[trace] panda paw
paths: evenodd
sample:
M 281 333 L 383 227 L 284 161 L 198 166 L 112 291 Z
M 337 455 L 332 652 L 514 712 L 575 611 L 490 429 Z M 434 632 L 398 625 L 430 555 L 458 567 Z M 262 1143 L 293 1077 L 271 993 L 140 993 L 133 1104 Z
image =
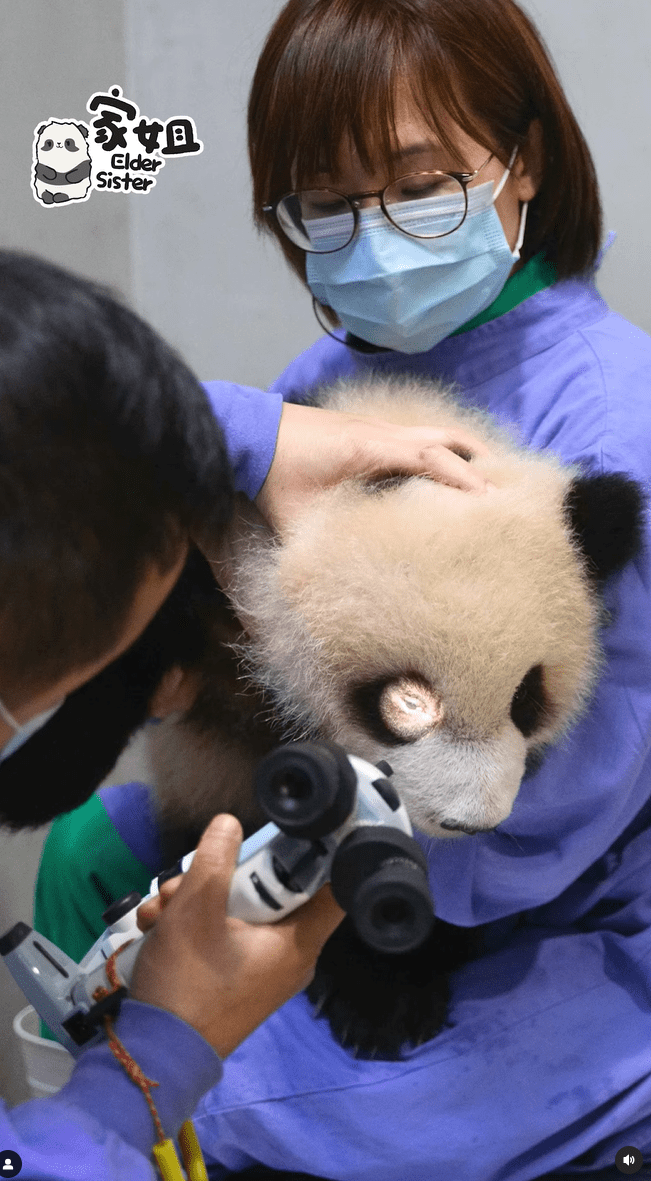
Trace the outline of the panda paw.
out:
M 317 963 L 314 977 L 306 992 L 315 1009 L 315 1015 L 326 1019 L 337 1042 L 345 1048 L 352 1049 L 356 1058 L 400 1061 L 404 1045 L 417 1046 L 435 1037 L 445 1025 L 449 993 L 447 973 L 480 953 L 480 941 L 477 931 L 458 928 L 437 919 L 431 935 L 422 947 L 404 955 L 383 954 L 368 948 L 358 936 L 348 916 L 325 945 Z

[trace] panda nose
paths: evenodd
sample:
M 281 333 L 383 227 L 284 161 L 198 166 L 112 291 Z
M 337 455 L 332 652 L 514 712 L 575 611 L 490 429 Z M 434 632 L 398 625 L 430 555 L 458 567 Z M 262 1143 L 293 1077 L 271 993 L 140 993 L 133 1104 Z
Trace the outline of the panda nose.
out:
M 493 826 L 477 827 L 471 827 L 463 824 L 450 821 L 439 821 L 439 827 L 451 831 L 461 831 L 469 835 L 474 835 L 481 832 L 489 832 L 493 831 Z

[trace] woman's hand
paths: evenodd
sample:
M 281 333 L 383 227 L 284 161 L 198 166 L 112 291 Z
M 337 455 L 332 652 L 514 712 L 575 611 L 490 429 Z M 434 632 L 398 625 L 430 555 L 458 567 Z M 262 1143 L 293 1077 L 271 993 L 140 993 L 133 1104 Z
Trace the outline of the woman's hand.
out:
M 461 428 L 452 430 L 418 426 L 401 426 L 375 418 L 284 402 L 273 464 L 255 502 L 260 511 L 273 528 L 281 531 L 318 491 L 354 476 L 381 478 L 399 475 L 423 475 L 470 492 L 482 493 L 491 485 L 458 452 L 477 456 L 489 454 L 486 446 Z

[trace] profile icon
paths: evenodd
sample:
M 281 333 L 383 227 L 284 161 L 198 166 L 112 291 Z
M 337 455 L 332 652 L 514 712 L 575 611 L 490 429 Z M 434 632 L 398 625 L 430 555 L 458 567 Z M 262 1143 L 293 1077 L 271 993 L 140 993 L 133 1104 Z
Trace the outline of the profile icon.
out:
M 22 1159 L 19 1154 L 11 1150 L 0 1150 L 0 1178 L 8 1177 L 13 1178 L 18 1176 L 22 1168 Z

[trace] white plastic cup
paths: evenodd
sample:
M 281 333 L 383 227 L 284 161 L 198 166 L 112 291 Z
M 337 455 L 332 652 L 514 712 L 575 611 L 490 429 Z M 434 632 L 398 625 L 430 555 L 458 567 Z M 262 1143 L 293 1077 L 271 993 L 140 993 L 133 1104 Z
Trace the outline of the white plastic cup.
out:
M 59 1043 L 39 1036 L 39 1017 L 31 1004 L 15 1015 L 13 1022 L 14 1032 L 19 1039 L 27 1083 L 32 1098 L 44 1098 L 49 1097 L 59 1091 L 69 1079 L 75 1064 L 75 1058 Z

